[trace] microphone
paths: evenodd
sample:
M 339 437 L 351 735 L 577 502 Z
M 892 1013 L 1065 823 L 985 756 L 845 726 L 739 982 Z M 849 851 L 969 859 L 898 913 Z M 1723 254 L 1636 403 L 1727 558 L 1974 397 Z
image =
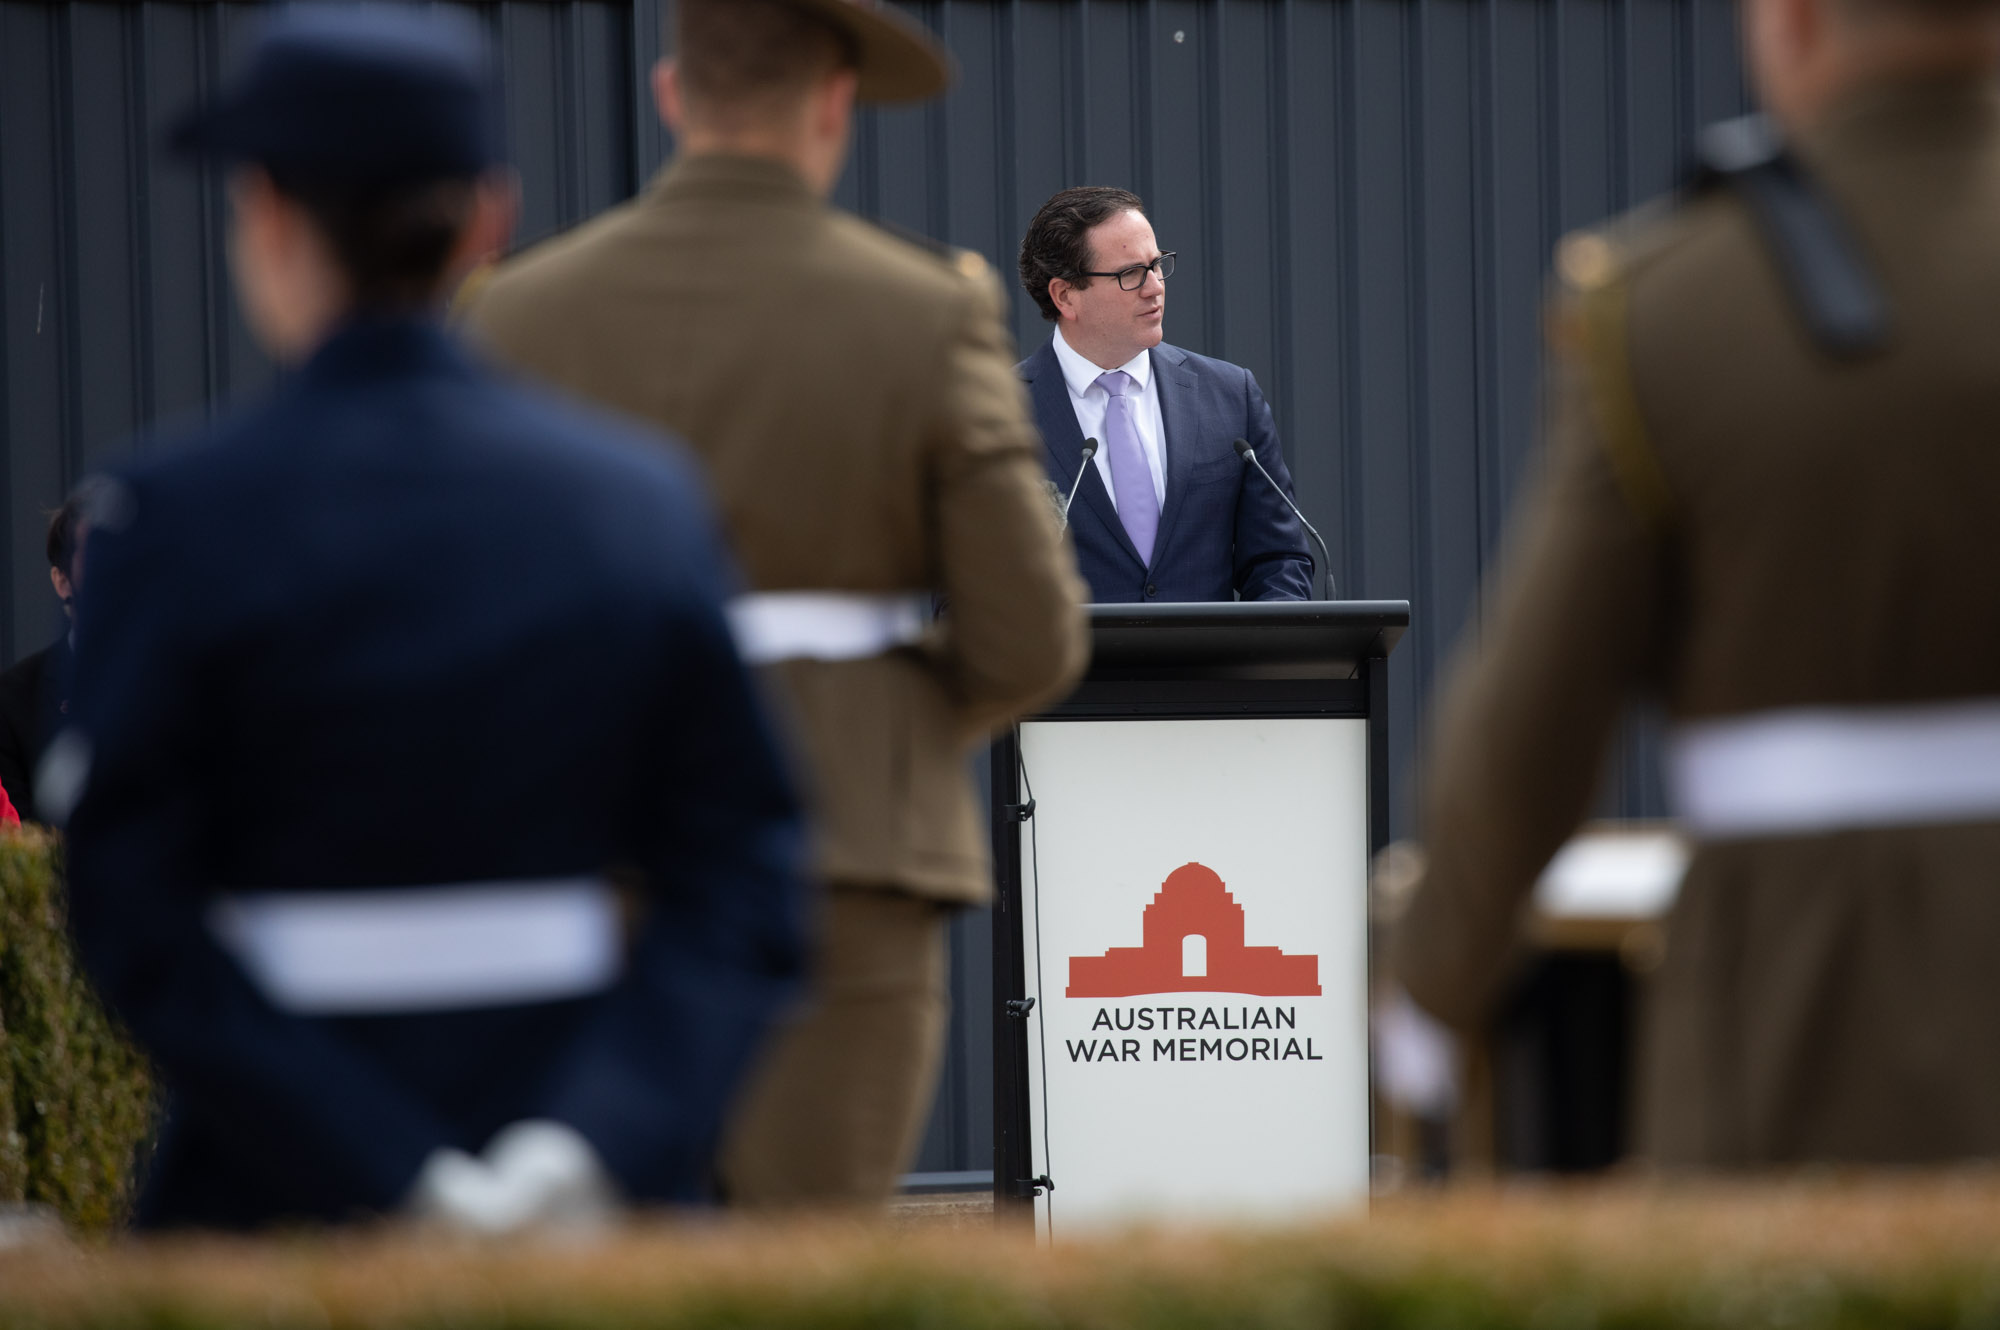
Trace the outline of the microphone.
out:
M 1071 487 L 1062 505 L 1062 516 L 1059 530 L 1066 529 L 1069 511 L 1084 475 L 1088 469 L 1099 447 L 1098 439 L 1091 437 L 1084 440 L 1081 451 L 1081 464 Z
M 1324 539 L 1306 518 L 1291 498 L 1262 465 L 1256 455 L 1253 447 L 1246 439 L 1238 438 L 1232 443 L 1235 451 L 1261 474 L 1274 491 L 1285 503 L 1319 547 L 1327 577 L 1327 600 L 1333 600 L 1333 582 L 1330 553 Z

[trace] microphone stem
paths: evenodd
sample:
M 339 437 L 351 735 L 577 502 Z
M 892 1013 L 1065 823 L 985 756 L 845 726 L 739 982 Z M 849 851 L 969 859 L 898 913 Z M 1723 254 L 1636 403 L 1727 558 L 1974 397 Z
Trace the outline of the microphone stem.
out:
M 1314 526 L 1305 518 L 1304 514 L 1263 466 L 1255 453 L 1254 449 L 1245 449 L 1242 454 L 1259 472 L 1290 509 L 1306 531 L 1318 545 L 1326 574 L 1327 591 L 1326 600 L 1332 601 L 1333 585 L 1330 554 L 1327 544 Z
M 1069 512 L 1082 481 L 1091 464 L 1097 450 L 1097 439 L 1086 439 L 1082 452 L 1082 462 L 1070 489 L 1063 503 L 1059 533 L 1067 528 Z

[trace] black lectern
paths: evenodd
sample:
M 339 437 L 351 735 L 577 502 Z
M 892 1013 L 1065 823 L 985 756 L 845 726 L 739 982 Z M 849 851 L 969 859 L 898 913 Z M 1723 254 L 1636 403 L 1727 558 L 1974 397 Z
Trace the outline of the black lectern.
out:
M 1022 723 L 994 745 L 996 1209 L 1051 1234 L 1140 1219 L 1286 1218 L 1365 1198 L 1368 1164 L 1366 869 L 1387 837 L 1386 659 L 1410 621 L 1406 601 L 1092 606 L 1094 657 L 1088 676 L 1065 701 Z

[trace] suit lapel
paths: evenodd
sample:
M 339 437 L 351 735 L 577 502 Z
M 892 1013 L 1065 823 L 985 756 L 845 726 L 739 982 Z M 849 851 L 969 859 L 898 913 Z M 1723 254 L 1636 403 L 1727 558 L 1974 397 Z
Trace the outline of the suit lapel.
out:
M 1154 549 L 1156 562 L 1168 546 L 1188 489 L 1188 478 L 1195 460 L 1195 441 L 1199 436 L 1194 376 L 1187 370 L 1184 353 L 1164 342 L 1149 354 L 1161 408 L 1166 464 L 1166 494 Z
M 1023 377 L 1027 380 L 1036 418 L 1042 425 L 1049 472 L 1067 492 L 1067 485 L 1075 477 L 1083 439 L 1052 344 L 1046 344 L 1026 364 Z
M 1067 495 L 1069 485 L 1076 480 L 1084 440 L 1058 359 L 1050 342 L 1028 363 L 1027 372 L 1035 417 L 1045 425 L 1044 444 L 1049 460 L 1049 473 L 1056 478 L 1060 495 Z M 1085 470 L 1070 512 L 1073 525 L 1085 512 L 1095 516 L 1129 557 L 1143 569 L 1145 565 L 1126 532 L 1095 462 Z

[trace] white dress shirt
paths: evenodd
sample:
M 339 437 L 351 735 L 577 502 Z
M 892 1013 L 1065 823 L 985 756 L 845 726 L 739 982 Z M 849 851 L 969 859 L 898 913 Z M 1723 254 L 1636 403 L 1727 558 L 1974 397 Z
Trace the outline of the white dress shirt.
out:
M 1053 348 L 1063 374 L 1071 403 L 1084 439 L 1097 438 L 1100 445 L 1094 459 L 1101 481 L 1116 507 L 1116 493 L 1111 462 L 1103 430 L 1110 395 L 1095 381 L 1106 371 L 1082 356 L 1067 344 L 1059 327 L 1053 336 Z M 1138 434 L 1150 468 L 1156 501 L 1164 507 L 1166 480 L 1164 427 L 1159 396 L 1152 381 L 1150 353 L 1144 350 L 1119 368 L 1135 381 L 1127 396 L 1132 398 Z

